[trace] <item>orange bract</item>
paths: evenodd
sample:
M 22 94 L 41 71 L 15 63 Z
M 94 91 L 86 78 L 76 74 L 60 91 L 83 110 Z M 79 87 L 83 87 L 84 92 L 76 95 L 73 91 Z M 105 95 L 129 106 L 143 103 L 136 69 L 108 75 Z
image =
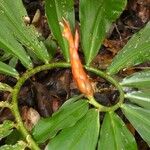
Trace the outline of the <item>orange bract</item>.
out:
M 70 27 L 69 23 L 64 19 L 63 20 L 63 26 L 64 28 L 63 35 L 67 40 L 69 44 L 69 48 L 70 56 L 71 65 L 73 77 L 76 83 L 79 90 L 87 97 L 93 97 L 93 90 L 89 79 L 83 68 L 83 67 L 78 54 L 79 37 L 79 34 L 77 28 L 75 32 L 75 37 L 73 37 Z

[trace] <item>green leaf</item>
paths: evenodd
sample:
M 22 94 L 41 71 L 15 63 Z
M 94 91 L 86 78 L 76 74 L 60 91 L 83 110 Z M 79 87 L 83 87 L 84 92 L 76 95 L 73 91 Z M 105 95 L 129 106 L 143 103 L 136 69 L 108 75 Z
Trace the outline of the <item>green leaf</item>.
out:
M 4 83 L 1 83 L 0 81 L 0 91 L 7 91 L 12 92 L 12 87 L 11 87 L 8 85 Z
M 124 114 L 134 127 L 144 140 L 144 142 L 145 140 L 150 147 L 150 110 L 147 110 L 143 108 L 136 106 L 127 104 L 123 104 L 122 106 L 122 110 Z
M 76 96 L 75 96 L 65 101 L 65 103 L 61 106 L 59 110 L 61 109 L 65 109 L 63 108 L 69 105 L 82 98 L 83 96 L 83 94 L 80 95 Z
M 22 142 L 24 141 L 19 141 L 17 144 L 13 145 L 5 145 L 0 147 L 0 150 L 23 150 L 27 147 L 26 143 Z
M 16 0 L 15 3 L 11 0 L 0 0 L 0 16 L 1 20 L 0 24 L 1 26 L 1 22 L 5 22 L 5 24 L 9 27 L 12 32 L 20 42 L 31 50 L 35 53 L 37 57 L 46 63 L 50 62 L 49 61 L 49 56 L 47 51 L 43 43 L 38 41 L 38 38 L 36 38 L 40 35 L 37 35 L 37 34 L 32 26 L 26 26 L 23 19 L 27 14 L 21 0 Z
M 142 107 L 146 108 L 150 110 L 150 92 L 146 91 L 135 91 L 137 92 L 128 93 L 124 96 L 127 98 L 132 102 Z
M 33 136 L 36 141 L 40 143 L 41 143 L 47 140 L 47 139 L 52 137 L 55 136 L 58 131 L 65 128 L 73 126 L 77 121 L 85 115 L 88 110 L 88 102 L 84 100 L 80 100 L 80 101 L 75 102 L 59 110 L 53 116 L 49 118 L 41 119 L 37 125 L 35 127 L 33 131 Z
M 4 124 L 0 124 L 0 139 L 1 139 L 9 135 L 13 130 L 12 128 L 14 127 L 14 123 L 11 121 L 7 120 L 2 123 Z
M 56 53 L 58 46 L 55 40 L 50 37 L 52 36 L 50 36 L 44 41 L 43 41 L 45 45 L 50 56 L 53 58 Z
M 75 24 L 74 9 L 74 1 L 72 0 L 62 0 L 64 1 L 56 0 L 46 0 L 46 14 L 48 19 L 48 23 L 52 32 L 54 36 L 57 40 L 65 58 L 67 61 L 68 63 L 70 59 L 69 54 L 68 44 L 66 40 L 62 35 L 62 30 L 63 30 L 60 25 L 60 23 L 62 20 L 62 18 L 65 18 L 70 24 L 73 30 Z
M 4 63 L 0 61 L 0 73 L 4 73 L 3 74 L 12 76 L 18 79 L 19 78 L 19 74 L 15 69 Z
M 100 139 L 98 145 L 98 150 L 105 150 L 109 149 L 114 150 L 137 150 L 137 146 L 134 137 L 126 127 L 124 123 L 119 116 L 114 113 L 115 112 L 109 112 L 111 113 L 106 113 L 101 129 L 100 135 Z
M 146 70 L 148 71 L 143 71 L 136 73 L 133 74 L 123 79 L 124 80 L 120 83 L 122 86 L 135 87 L 133 88 L 145 89 L 149 89 L 150 87 L 150 70 Z
M 5 52 L 5 54 L 3 51 L 3 55 L 0 57 L 0 61 L 4 61 L 8 60 L 13 56 L 9 53 Z
M 150 22 L 147 24 L 144 29 L 143 29 L 139 32 L 134 35 L 128 42 L 125 46 L 117 55 L 113 60 L 111 65 L 108 67 L 107 72 L 110 74 L 114 74 L 118 72 L 119 70 L 124 69 L 128 67 L 129 67 L 143 63 L 147 61 L 150 61 L 150 27 Z
M 89 65 L 92 60 L 97 54 L 104 39 L 112 24 L 112 22 L 116 20 L 119 16 L 125 7 L 126 5 L 126 0 L 95 0 L 93 3 L 93 0 L 80 0 L 80 9 L 79 13 L 81 26 L 81 42 L 83 50 L 85 57 L 86 64 Z
M 21 1 L 22 0 L 16 0 L 15 2 L 15 6 L 14 3 L 10 0 L 6 0 L 8 1 L 2 0 L 0 0 L 0 6 L 1 12 L 0 14 L 3 15 L 8 15 L 10 20 L 12 20 L 17 21 L 21 23 L 21 19 L 23 16 L 27 16 L 27 13 Z
M 16 129 L 14 129 L 11 133 L 11 134 L 7 136 L 5 140 L 5 144 L 9 145 L 13 145 L 17 143 L 17 141 L 22 140 L 24 139 L 22 134 Z
M 14 68 L 15 68 L 18 62 L 18 58 L 14 57 L 12 57 L 9 61 L 9 66 L 13 67 Z
M 11 32 L 4 23 L 0 21 L 1 30 L 0 31 L 0 48 L 2 48 L 6 53 L 10 53 L 11 54 L 14 56 L 18 57 L 22 63 L 25 67 L 30 68 L 32 67 L 32 63 L 29 57 L 26 53 L 22 46 L 20 44 L 14 37 L 11 33 Z
M 94 109 L 90 109 L 84 117 L 77 122 L 74 126 L 63 130 L 54 138 L 50 141 L 46 148 L 46 149 L 51 150 L 95 150 L 97 143 L 99 132 L 99 125 L 100 127 L 99 120 L 99 113 L 98 111 Z

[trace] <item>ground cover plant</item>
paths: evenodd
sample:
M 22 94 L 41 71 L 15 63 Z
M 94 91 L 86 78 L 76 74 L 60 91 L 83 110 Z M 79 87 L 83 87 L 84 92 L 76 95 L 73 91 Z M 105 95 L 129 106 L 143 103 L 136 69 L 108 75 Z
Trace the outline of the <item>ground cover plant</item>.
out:
M 76 16 L 74 7 L 75 1 L 71 0 L 44 0 L 47 21 L 51 32 L 51 38 L 44 39 L 34 26 L 30 24 L 30 19 L 21 0 L 11 1 L 13 0 L 0 0 L 0 72 L 6 76 L 10 76 L 15 84 L 0 82 L 0 90 L 7 95 L 7 98 L 0 101 L 1 112 L 6 108 L 13 114 L 13 118 L 9 119 L 4 119 L 0 125 L 0 131 L 1 145 L 0 150 L 9 149 L 21 150 L 26 148 L 36 150 L 42 149 L 53 150 L 101 150 L 105 149 L 120 150 L 137 150 L 138 148 L 135 136 L 136 131 L 146 143 L 150 147 L 150 70 L 148 66 L 144 67 L 139 67 L 139 65 L 149 63 L 150 59 L 150 23 L 148 22 L 136 33 L 131 37 L 123 48 L 114 57 L 112 61 L 106 68 L 96 67 L 92 63 L 97 56 L 112 25 L 126 8 L 127 0 L 79 0 L 79 10 Z M 52 93 L 47 98 L 44 94 L 49 92 L 41 84 L 36 82 L 36 76 L 43 80 L 43 73 L 40 77 L 41 72 L 48 75 L 54 73 L 56 77 L 57 69 L 61 69 L 67 71 L 72 71 L 71 75 L 78 89 L 77 94 L 73 94 L 69 96 L 59 105 L 57 101 L 58 97 Z M 30 107 L 30 120 L 25 106 L 23 110 L 19 107 L 23 102 L 19 101 L 21 92 L 24 86 L 30 84 L 36 88 L 38 103 L 38 110 L 46 112 L 44 117 L 40 117 L 37 111 Z M 108 103 L 100 96 L 96 96 L 96 89 L 103 93 L 108 90 L 107 95 L 112 92 L 111 97 L 112 103 Z M 135 66 L 139 68 L 124 76 L 119 75 L 121 71 L 125 71 Z M 95 82 L 97 85 L 99 81 L 103 81 L 106 85 L 100 89 L 95 88 Z M 58 46 L 64 58 L 56 58 L 56 50 Z M 45 100 L 51 97 L 50 106 Z M 35 104 L 29 104 L 35 108 Z

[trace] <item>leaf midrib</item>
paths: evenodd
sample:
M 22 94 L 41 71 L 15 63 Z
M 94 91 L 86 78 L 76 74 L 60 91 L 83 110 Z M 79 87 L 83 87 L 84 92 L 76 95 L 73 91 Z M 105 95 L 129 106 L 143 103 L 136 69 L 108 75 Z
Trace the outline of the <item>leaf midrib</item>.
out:
M 95 39 L 94 41 L 95 36 L 94 35 L 96 34 L 99 27 L 100 26 L 95 27 L 97 24 L 95 23 L 100 22 L 98 23 L 98 26 L 101 21 L 99 21 L 99 17 L 98 17 L 100 13 L 101 10 L 100 7 L 101 9 L 104 3 L 104 0 L 103 0 L 100 5 L 97 11 L 97 13 L 95 17 L 97 19 L 94 20 L 93 27 L 93 32 L 91 32 L 92 34 L 91 38 L 92 37 L 90 44 L 91 42 L 90 47 L 89 54 L 87 62 L 87 66 L 90 62 L 90 60 L 92 56 L 93 51 L 92 51 L 94 43 Z

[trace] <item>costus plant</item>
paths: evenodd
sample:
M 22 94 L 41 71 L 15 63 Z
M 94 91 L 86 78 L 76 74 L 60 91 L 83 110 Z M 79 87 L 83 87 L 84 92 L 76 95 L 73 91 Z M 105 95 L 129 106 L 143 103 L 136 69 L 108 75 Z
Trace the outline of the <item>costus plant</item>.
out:
M 1 146 L 0 150 L 22 150 L 27 148 L 34 150 L 44 149 L 49 150 L 104 150 L 108 149 L 115 150 L 138 150 L 137 144 L 133 134 L 128 129 L 124 118 L 128 120 L 146 143 L 150 146 L 150 70 L 148 66 L 143 70 L 131 74 L 123 78 L 119 77 L 118 72 L 137 65 L 150 61 L 150 23 L 148 22 L 138 33 L 134 34 L 123 48 L 113 59 L 111 63 L 106 70 L 98 68 L 94 68 L 91 63 L 98 53 L 105 38 L 112 24 L 122 13 L 126 6 L 126 0 L 79 0 L 79 22 L 75 23 L 74 0 L 45 0 L 45 8 L 48 24 L 53 36 L 57 41 L 65 61 L 55 62 L 51 51 L 48 51 L 44 43 L 39 39 L 39 34 L 32 25 L 27 25 L 23 18 L 28 16 L 21 0 L 0 0 L 0 50 L 3 54 L 0 60 L 0 73 L 16 78 L 17 84 L 13 87 L 5 83 L 0 83 L 0 90 L 10 92 L 11 101 L 0 101 L 0 107 L 10 109 L 15 119 L 14 121 L 6 120 L 0 125 L 0 139 L 5 138 L 17 130 L 23 136 L 18 139 L 17 143 L 13 145 L 6 144 Z M 47 70 L 56 69 L 61 68 L 66 69 L 71 67 L 73 78 L 81 94 L 70 98 L 50 117 L 46 118 L 41 118 L 30 132 L 25 126 L 21 114 L 19 110 L 18 97 L 21 88 L 26 81 L 35 74 Z M 111 106 L 106 106 L 98 102 L 94 95 L 95 91 L 91 82 L 92 78 L 91 73 L 102 78 L 111 84 L 119 94 L 115 104 Z M 25 73 L 20 74 L 15 67 L 19 61 L 26 69 Z M 83 54 L 85 63 L 82 64 L 78 53 L 78 48 Z M 40 62 L 38 66 L 35 62 Z M 76 23 L 79 26 L 77 30 Z

